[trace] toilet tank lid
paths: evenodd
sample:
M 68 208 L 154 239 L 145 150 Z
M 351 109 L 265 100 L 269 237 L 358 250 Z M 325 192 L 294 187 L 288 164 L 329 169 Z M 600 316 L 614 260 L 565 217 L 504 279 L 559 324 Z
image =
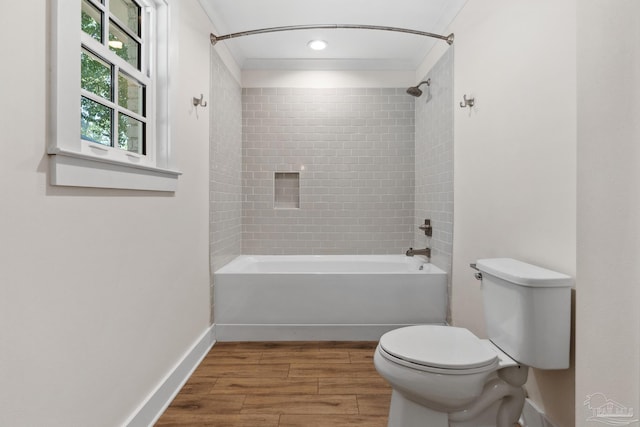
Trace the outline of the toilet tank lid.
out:
M 570 276 L 510 258 L 494 258 L 490 259 L 478 259 L 475 266 L 482 272 L 522 286 L 533 287 L 571 287 L 573 282 Z

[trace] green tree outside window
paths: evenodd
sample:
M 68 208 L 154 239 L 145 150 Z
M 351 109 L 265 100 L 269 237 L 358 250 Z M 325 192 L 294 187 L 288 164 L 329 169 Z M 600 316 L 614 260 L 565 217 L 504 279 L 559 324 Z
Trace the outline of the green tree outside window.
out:
M 113 127 L 114 113 L 113 109 L 87 98 L 81 97 L 81 139 L 113 147 L 116 139 L 119 148 L 126 150 L 144 154 L 143 139 L 143 123 L 118 113 L 118 137 L 113 139 Z M 115 102 L 113 90 L 115 78 L 113 65 L 112 65 L 82 48 L 81 59 L 81 88 L 112 102 Z M 102 39 L 102 31 L 101 18 L 92 16 L 91 10 L 83 6 L 81 24 L 82 31 L 98 41 Z M 137 111 L 129 106 L 130 88 L 127 79 L 120 77 L 117 98 L 119 105 L 126 107 L 139 114 L 144 114 L 144 111 Z M 117 48 L 116 54 L 129 63 L 129 50 L 130 46 L 126 43 L 120 43 L 115 36 L 109 34 L 110 42 L 116 42 Z M 136 82 L 133 86 L 142 93 L 144 87 Z M 136 96 L 141 99 L 144 94 L 140 93 Z M 140 102 L 136 99 L 131 99 L 133 103 Z M 138 55 L 134 54 L 136 61 Z

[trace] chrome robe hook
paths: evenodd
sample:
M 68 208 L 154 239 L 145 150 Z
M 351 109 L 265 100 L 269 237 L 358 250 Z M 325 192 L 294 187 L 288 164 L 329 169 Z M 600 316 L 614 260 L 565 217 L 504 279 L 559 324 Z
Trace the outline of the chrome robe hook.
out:
M 463 97 L 463 102 L 459 102 L 461 103 L 459 104 L 461 108 L 470 107 L 470 108 L 474 106 L 475 100 L 475 98 L 469 98 L 469 100 L 466 96 L 466 94 L 464 94 Z
M 203 101 L 203 94 L 201 94 L 200 98 L 193 97 L 193 104 L 196 108 L 198 106 L 205 107 L 207 106 L 207 102 Z

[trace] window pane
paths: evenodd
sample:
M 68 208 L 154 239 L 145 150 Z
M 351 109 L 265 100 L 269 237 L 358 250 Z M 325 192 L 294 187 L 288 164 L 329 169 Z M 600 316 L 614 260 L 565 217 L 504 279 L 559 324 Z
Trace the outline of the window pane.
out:
M 81 54 L 81 88 L 87 90 L 108 100 L 112 100 L 112 74 L 111 65 L 83 48 Z
M 119 73 L 118 80 L 118 101 L 119 105 L 133 112 L 145 116 L 144 106 L 145 86 L 140 83 L 136 80 L 122 73 Z
M 109 30 L 109 48 L 119 56 L 140 71 L 140 45 L 115 24 L 113 21 L 110 21 Z
M 111 0 L 109 4 L 110 12 L 114 15 L 134 33 L 138 36 L 140 36 L 141 21 L 140 16 L 141 9 L 133 0 Z
M 110 108 L 81 96 L 81 139 L 104 145 L 111 146 L 112 124 L 112 111 Z
M 120 113 L 119 116 L 118 126 L 119 140 L 119 148 L 140 154 L 145 154 L 145 145 L 144 141 L 145 131 L 145 124 L 135 119 Z
M 82 1 L 81 16 L 81 26 L 82 30 L 96 40 L 102 43 L 102 12 L 101 12 L 85 0 Z

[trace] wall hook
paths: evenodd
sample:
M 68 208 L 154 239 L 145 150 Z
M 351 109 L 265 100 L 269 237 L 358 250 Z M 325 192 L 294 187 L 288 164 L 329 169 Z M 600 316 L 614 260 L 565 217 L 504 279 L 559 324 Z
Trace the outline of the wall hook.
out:
M 205 107 L 207 106 L 207 102 L 203 101 L 203 94 L 201 94 L 200 98 L 193 97 L 193 104 L 195 107 L 200 106 Z
M 461 108 L 470 107 L 470 108 L 474 106 L 475 100 L 475 98 L 469 98 L 468 100 L 465 93 L 463 96 L 463 102 L 459 102 L 461 103 L 459 104 Z

